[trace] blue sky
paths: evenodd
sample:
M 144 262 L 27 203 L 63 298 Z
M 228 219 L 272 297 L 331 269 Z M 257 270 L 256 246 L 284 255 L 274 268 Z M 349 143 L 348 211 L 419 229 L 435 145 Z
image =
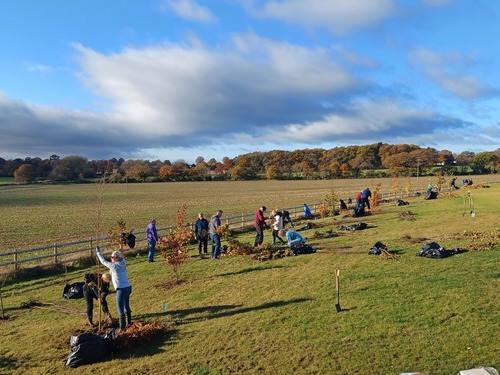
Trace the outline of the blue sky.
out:
M 0 18 L 0 158 L 16 158 L 79 155 L 92 159 L 122 158 L 195 162 L 197 156 L 219 160 L 255 151 L 325 148 L 383 142 L 392 144 L 407 143 L 459 153 L 463 151 L 493 151 L 500 147 L 500 55 L 499 38 L 500 2 L 488 0 L 207 0 L 43 0 L 12 0 L 2 2 Z

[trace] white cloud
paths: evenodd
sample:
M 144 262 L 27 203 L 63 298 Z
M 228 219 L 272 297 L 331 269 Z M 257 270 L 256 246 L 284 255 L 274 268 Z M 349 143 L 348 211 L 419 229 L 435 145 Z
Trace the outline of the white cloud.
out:
M 53 68 L 49 66 L 41 64 L 35 64 L 27 62 L 24 62 L 25 69 L 31 72 L 45 73 L 49 73 L 53 71 Z
M 259 17 L 276 19 L 299 25 L 306 28 L 314 28 L 318 27 L 327 29 L 334 33 L 343 33 L 355 29 L 369 27 L 389 17 L 394 14 L 396 8 L 392 0 L 338 0 L 334 1 L 330 0 L 287 0 L 283 1 L 269 1 L 260 8 L 253 6 L 249 8 L 253 14 Z
M 477 98 L 485 94 L 487 90 L 483 84 L 475 77 L 470 75 L 452 75 L 440 70 L 428 69 L 427 75 L 433 79 L 446 91 L 463 99 L 472 99 Z
M 411 108 L 402 105 L 399 101 L 383 100 L 375 101 L 361 101 L 353 104 L 348 111 L 341 113 L 330 113 L 326 115 L 320 121 L 307 122 L 303 124 L 293 124 L 286 126 L 286 132 L 282 133 L 282 137 L 288 140 L 297 139 L 298 136 L 302 141 L 319 142 L 323 139 L 327 138 L 333 140 L 338 137 L 347 138 L 372 138 L 390 131 L 396 136 L 401 133 L 415 133 L 423 129 L 414 129 L 414 124 L 421 121 L 425 121 L 435 116 L 431 111 Z
M 474 99 L 488 94 L 491 90 L 476 77 L 464 72 L 475 62 L 472 58 L 460 53 L 446 52 L 440 53 L 424 48 L 417 48 L 409 54 L 410 62 L 419 70 L 420 70 L 443 90 L 462 99 Z
M 207 8 L 200 5 L 195 1 L 191 0 L 169 0 L 165 2 L 165 6 L 169 8 L 179 15 L 180 17 L 195 21 L 210 23 L 217 20 L 216 16 Z
M 223 51 L 210 51 L 198 45 L 192 47 L 167 44 L 143 49 L 128 49 L 114 55 L 104 55 L 79 45 L 74 46 L 79 51 L 83 72 L 82 79 L 91 90 L 110 101 L 113 114 L 121 119 L 124 127 L 139 131 L 144 130 L 140 124 L 147 124 L 149 131 L 160 136 L 186 136 L 198 133 L 207 128 L 216 129 L 216 133 L 227 133 L 240 126 L 250 126 L 250 131 L 258 132 L 258 128 L 273 123 L 285 123 L 293 118 L 306 118 L 321 107 L 315 100 L 355 89 L 359 83 L 347 72 L 338 67 L 329 57 L 328 51 L 307 48 L 261 38 L 252 33 L 235 37 L 233 47 Z

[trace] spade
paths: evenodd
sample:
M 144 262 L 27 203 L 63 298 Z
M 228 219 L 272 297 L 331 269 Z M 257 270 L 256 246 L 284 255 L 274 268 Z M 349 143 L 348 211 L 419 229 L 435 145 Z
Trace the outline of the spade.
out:
M 339 312 L 341 311 L 340 301 L 340 297 L 339 282 L 340 269 L 337 269 L 336 272 L 336 286 L 337 298 L 337 302 L 335 306 L 336 307 L 336 311 Z

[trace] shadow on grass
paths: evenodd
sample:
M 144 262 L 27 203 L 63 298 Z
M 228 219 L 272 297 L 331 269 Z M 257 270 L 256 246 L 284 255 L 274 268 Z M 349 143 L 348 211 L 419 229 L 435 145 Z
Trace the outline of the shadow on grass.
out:
M 206 320 L 222 318 L 255 311 L 279 307 L 285 306 L 296 303 L 301 303 L 311 301 L 311 298 L 297 298 L 286 301 L 277 301 L 265 303 L 261 305 L 249 307 L 245 307 L 241 304 L 235 305 L 227 305 L 207 306 L 195 308 L 175 310 L 166 312 L 140 315 L 138 318 L 143 319 L 157 319 L 162 316 L 167 317 L 169 314 L 174 321 L 174 324 L 183 324 Z
M 178 334 L 178 330 L 172 329 L 170 328 L 168 332 L 164 337 L 160 337 L 131 347 L 119 350 L 115 350 L 113 354 L 111 359 L 127 359 L 132 357 L 136 358 L 141 357 L 152 356 L 158 354 L 165 353 L 166 351 L 162 346 L 169 345 L 174 345 L 176 341 L 176 337 Z
M 402 255 L 408 253 L 408 251 L 396 249 L 392 249 L 394 250 L 388 250 L 388 253 L 395 255 Z
M 0 369 L 9 370 L 15 370 L 19 368 L 19 366 L 16 359 L 14 358 L 7 357 L 3 355 L 0 355 Z
M 492 278 L 490 279 L 500 278 L 500 273 L 495 273 L 497 274 L 493 273 L 495 274 L 490 274 L 486 275 L 486 278 Z
M 286 266 L 280 265 L 262 265 L 264 266 L 249 267 L 238 271 L 227 273 L 220 274 L 219 276 L 229 276 L 241 274 L 244 274 L 257 271 L 261 271 L 271 269 L 286 268 Z

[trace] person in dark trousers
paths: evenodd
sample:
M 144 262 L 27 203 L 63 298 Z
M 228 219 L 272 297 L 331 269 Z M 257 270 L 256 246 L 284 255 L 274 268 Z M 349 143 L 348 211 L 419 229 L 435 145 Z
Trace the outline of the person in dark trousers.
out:
M 364 210 L 365 206 L 369 209 L 371 209 L 370 206 L 370 199 L 372 194 L 369 188 L 364 189 L 361 194 L 362 207 Z
M 298 255 L 298 248 L 304 244 L 306 240 L 299 233 L 295 231 L 285 229 L 285 230 L 280 231 L 280 235 L 286 237 L 288 244 L 294 255 Z
M 156 219 L 152 218 L 149 223 L 146 230 L 147 235 L 148 255 L 148 262 L 154 262 L 154 254 L 157 242 L 159 241 L 156 226 Z
M 198 244 L 198 251 L 200 258 L 203 258 L 202 249 L 204 254 L 207 254 L 209 231 L 209 224 L 208 220 L 204 216 L 204 214 L 200 212 L 197 219 L 195 223 L 195 238 Z
M 126 264 L 123 256 L 120 251 L 114 251 L 111 255 L 111 262 L 106 260 L 102 254 L 98 245 L 95 251 L 100 262 L 110 270 L 112 283 L 116 292 L 116 302 L 119 319 L 119 326 L 120 330 L 125 330 L 126 324 L 131 325 L 130 296 L 132 292 L 132 287 L 128 279 L 128 274 Z
M 453 190 L 455 190 L 459 188 L 456 185 L 456 177 L 453 177 L 451 180 L 450 184 L 450 188 Z
M 294 225 L 294 224 L 290 216 L 290 215 L 289 211 L 285 210 L 283 212 L 283 226 L 284 226 L 288 223 L 290 224 L 293 229 Z
M 253 224 L 255 228 L 257 233 L 255 238 L 254 245 L 256 247 L 260 246 L 263 243 L 264 239 L 264 231 L 266 224 L 264 214 L 267 208 L 265 206 L 261 206 L 256 212 L 254 218 L 254 222 Z
M 348 210 L 348 208 L 344 200 L 340 199 L 339 200 L 340 210 Z
M 277 210 L 272 210 L 270 218 L 272 225 L 272 229 L 273 245 L 275 245 L 277 240 L 283 245 L 285 242 L 279 234 L 279 232 L 283 230 L 283 223 L 282 212 L 281 212 Z
M 359 210 L 360 209 L 362 208 L 362 191 L 360 191 L 357 195 L 355 199 L 355 209 Z
M 211 259 L 214 260 L 219 258 L 221 251 L 221 236 L 218 229 L 221 225 L 221 219 L 223 212 L 222 210 L 218 210 L 211 218 L 209 224 L 209 231 L 211 239 L 212 244 Z
M 303 204 L 304 208 L 304 215 L 306 219 L 313 219 L 313 216 L 310 209 L 306 203 Z
M 88 324 L 93 327 L 93 315 L 94 299 L 98 300 L 98 295 L 100 298 L 100 304 L 103 312 L 109 323 L 113 323 L 106 299 L 107 295 L 110 293 L 109 286 L 111 279 L 111 273 L 103 273 L 99 281 L 99 275 L 96 273 L 86 273 L 84 277 L 83 296 L 86 303 L 86 311 Z

